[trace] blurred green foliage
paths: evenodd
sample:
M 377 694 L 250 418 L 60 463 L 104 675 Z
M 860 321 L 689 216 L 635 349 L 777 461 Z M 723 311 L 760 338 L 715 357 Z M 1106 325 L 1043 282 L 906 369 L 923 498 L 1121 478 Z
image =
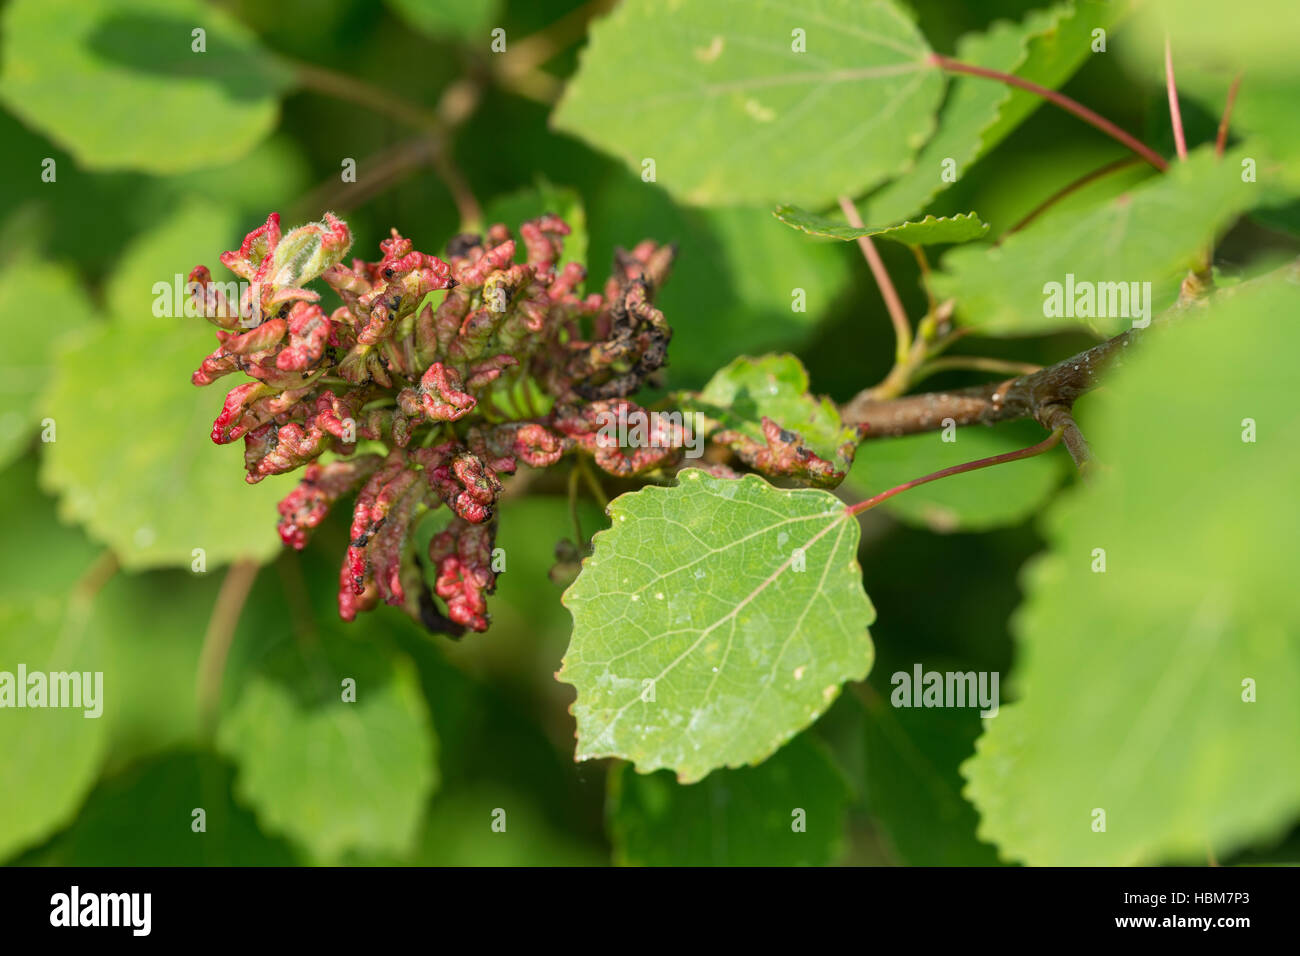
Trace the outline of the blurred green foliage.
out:
M 433 253 L 461 228 L 454 197 L 414 143 L 428 134 L 374 104 L 389 94 L 433 114 L 446 90 L 466 78 L 478 87 L 475 108 L 450 138 L 452 157 L 489 216 L 531 216 L 539 192 L 572 222 L 581 213 L 592 283 L 603 282 L 615 249 L 648 238 L 679 244 L 677 267 L 658 301 L 675 330 L 664 389 L 699 388 L 737 355 L 790 350 L 805 363 L 815 392 L 843 402 L 888 372 L 895 353 L 888 315 L 854 244 L 816 240 L 777 222 L 768 204 L 693 206 L 685 200 L 770 198 L 762 177 L 824 147 L 861 106 L 846 98 L 776 153 L 732 154 L 743 177 L 718 164 L 727 115 L 698 127 L 690 105 L 647 124 L 632 107 L 661 81 L 637 65 L 673 42 L 608 19 L 598 30 L 622 44 L 588 53 L 577 0 L 434 3 L 356 0 L 260 2 L 10 0 L 0 7 L 0 323 L 7 347 L 0 363 L 0 668 L 103 670 L 105 713 L 0 711 L 0 860 L 22 864 L 486 864 L 967 863 L 1193 861 L 1206 845 L 1227 860 L 1295 859 L 1297 802 L 1293 705 L 1269 728 L 1219 720 L 1173 756 L 1155 736 L 1129 741 L 1124 771 L 1173 783 L 1150 795 L 1128 779 L 1117 801 L 1147 828 L 1093 851 L 1085 822 L 1061 821 L 1059 791 L 1103 771 L 1096 735 L 1136 715 L 1179 732 L 1218 710 L 1179 709 L 1157 685 L 1151 715 L 1135 705 L 1198 623 L 1149 616 L 1141 594 L 1088 594 L 1057 552 L 1033 564 L 1014 648 L 1007 623 L 1022 599 L 1020 567 L 1046 545 L 1086 550 L 1093 539 L 1063 518 L 1100 492 L 1072 490 L 1041 531 L 1032 519 L 1063 482 L 1059 463 L 1040 458 L 935 485 L 865 515 L 858 561 L 878 617 L 871 634 L 879 656 L 869 679 L 769 761 L 685 786 L 615 761 L 575 764 L 573 690 L 555 680 L 572 624 L 548 575 L 556 542 L 575 533 L 562 486 L 504 502 L 500 544 L 507 555 L 488 632 L 452 644 L 384 607 L 345 627 L 335 619 L 334 590 L 348 522 L 335 513 L 301 555 L 274 544 L 276 481 L 246 487 L 233 453 L 205 439 L 223 392 L 188 384 L 212 337 L 203 320 L 156 316 L 154 284 L 216 259 L 275 209 L 292 225 L 331 209 L 346 218 L 365 257 L 393 226 Z M 1124 152 L 1075 118 L 971 77 L 948 82 L 938 135 L 909 173 L 941 91 L 930 76 L 912 113 L 870 136 L 800 172 L 797 199 L 823 212 L 837 193 L 904 173 L 861 206 L 886 218 L 977 212 L 996 239 L 1053 193 Z M 1192 144 L 1211 138 L 1234 63 L 1263 57 L 1258 97 L 1243 87 L 1234 134 L 1282 172 L 1257 202 L 1216 201 L 1113 237 L 1127 258 L 1167 238 L 1178 262 L 1250 204 L 1259 209 L 1220 240 L 1218 267 L 1225 277 L 1256 273 L 1297 252 L 1293 132 L 1298 73 L 1268 16 L 1199 0 L 1179 74 Z M 1060 88 L 1168 155 L 1172 152 L 1151 24 L 1139 19 L 1122 54 L 1081 54 L 1061 37 L 1087 38 L 1098 5 L 912 0 L 903 34 Z M 1254 555 L 1250 527 L 1265 526 L 1295 462 L 1292 456 L 1207 470 L 1187 495 L 1246 486 L 1256 509 L 1213 513 L 1224 540 L 1201 571 L 1250 630 L 1250 649 L 1182 661 L 1198 694 L 1214 667 L 1266 675 L 1294 692 L 1295 606 L 1270 605 L 1296 565 L 1295 539 L 1271 527 L 1275 558 Z M 1114 425 L 1131 412 L 1174 422 L 1142 482 L 1201 467 L 1217 392 L 1236 395 L 1225 422 L 1286 406 L 1280 389 L 1234 392 L 1242 375 L 1216 379 L 1180 410 L 1160 403 L 1183 384 L 1186 363 L 1145 385 L 1130 378 L 1098 433 L 1136 456 L 1148 432 Z M 971 711 L 890 709 L 890 674 L 922 661 L 928 669 L 1002 671 L 1004 696 L 1042 694 L 998 718 L 962 782 L 984 723 Z M 1023 445 L 1035 430 L 1013 426 L 942 445 L 934 435 L 863 448 L 843 495 L 853 498 L 954 462 Z M 1055 248 L 1050 217 L 1023 260 L 960 249 L 947 276 L 981 284 L 979 314 L 998 333 L 1034 331 L 1003 275 L 1029 282 Z M 1138 163 L 1073 193 L 1053 216 L 1108 232 L 1129 195 L 1165 196 Z M 1094 341 L 1078 327 L 1032 338 L 964 338 L 951 351 L 1047 365 Z M 1183 524 L 1204 499 L 1147 500 L 1131 488 L 1107 520 L 1120 537 L 1128 519 L 1160 512 L 1160 561 L 1177 564 Z M 1266 374 L 1286 380 L 1281 346 L 1195 341 L 1169 361 L 1248 368 L 1274 347 Z M 527 83 L 497 68 L 488 31 L 500 26 L 511 44 L 561 23 Z M 879 246 L 910 315 L 927 310 L 919 263 L 903 246 Z M 687 182 L 644 183 L 634 162 L 646 141 L 701 169 Z M 223 592 L 257 564 L 225 655 L 208 655 Z M 922 179 L 929 152 L 958 158 L 959 180 L 940 192 Z M 590 62 L 597 71 L 553 126 L 548 100 Z M 301 78 L 304 62 L 352 81 L 341 97 Z M 1075 699 L 1116 694 L 1118 674 L 1130 707 L 1088 710 Z M 576 512 L 587 537 L 609 520 L 586 498 Z M 987 378 L 945 371 L 925 388 L 959 387 Z M 848 34 L 838 39 L 835 66 L 861 65 Z M 734 23 L 737 6 L 715 0 L 721 13 L 697 32 Z M 196 689 L 219 676 L 212 714 Z M 791 806 L 807 811 L 806 833 L 790 831 Z M 206 28 L 206 53 L 191 52 L 197 25 Z M 356 160 L 358 182 L 339 180 L 346 159 Z M 339 697 L 346 679 L 356 681 L 356 706 Z M 806 311 L 791 310 L 792 289 L 806 292 Z M 1208 43 L 1226 62 L 1200 63 Z

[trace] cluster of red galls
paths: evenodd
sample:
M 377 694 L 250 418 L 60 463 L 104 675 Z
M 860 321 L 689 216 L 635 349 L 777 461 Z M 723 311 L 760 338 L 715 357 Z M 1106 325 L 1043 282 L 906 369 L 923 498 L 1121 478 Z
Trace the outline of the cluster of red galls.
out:
M 300 484 L 279 504 L 281 538 L 300 550 L 337 500 L 356 491 L 348 550 L 339 575 L 339 610 L 347 621 L 382 601 L 403 608 L 434 631 L 486 630 L 486 597 L 495 586 L 492 556 L 501 479 L 523 463 L 541 469 L 578 447 L 609 473 L 629 476 L 663 464 L 677 456 L 677 449 L 612 447 L 597 434 L 605 415 L 641 412 L 626 397 L 662 365 L 671 331 L 651 300 L 671 266 L 674 250 L 648 241 L 619 254 L 602 294 L 581 294 L 587 271 L 579 262 L 560 264 L 568 225 L 552 214 L 521 224 L 522 251 L 505 225 L 451 240 L 444 259 L 416 251 L 396 230 L 381 243 L 382 259 L 341 263 L 352 242 L 347 225 L 331 215 L 282 235 L 277 214 L 220 259 L 243 282 L 218 284 L 202 265 L 190 273 L 191 291 L 217 329 L 219 345 L 192 376 L 198 386 L 239 370 L 253 379 L 230 390 L 211 435 L 219 445 L 243 438 L 248 482 L 304 467 Z M 410 532 L 425 512 L 445 504 L 455 516 L 419 556 Z M 319 277 L 342 302 L 327 314 L 308 284 Z M 432 589 L 421 564 L 426 556 L 432 568 Z

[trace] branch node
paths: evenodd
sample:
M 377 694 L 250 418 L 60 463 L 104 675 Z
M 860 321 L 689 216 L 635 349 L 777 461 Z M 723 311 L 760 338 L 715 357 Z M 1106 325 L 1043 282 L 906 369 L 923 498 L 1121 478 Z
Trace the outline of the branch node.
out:
M 1073 417 L 1071 406 L 1063 403 L 1051 402 L 1037 408 L 1035 418 L 1044 428 L 1054 432 L 1059 429 L 1062 435 L 1062 440 L 1082 476 L 1086 479 L 1092 474 L 1091 464 L 1093 460 L 1090 448 Z

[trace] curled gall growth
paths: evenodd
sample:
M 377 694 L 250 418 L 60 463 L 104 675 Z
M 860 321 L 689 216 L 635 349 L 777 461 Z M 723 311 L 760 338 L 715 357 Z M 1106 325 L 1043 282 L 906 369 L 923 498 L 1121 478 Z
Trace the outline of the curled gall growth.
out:
M 682 443 L 665 441 L 648 448 L 611 447 L 599 434 L 602 413 L 640 412 L 627 397 L 664 364 L 671 331 L 652 299 L 670 270 L 675 248 L 646 241 L 618 255 L 602 294 L 581 294 L 587 270 L 575 261 L 559 267 L 568 225 L 551 214 L 521 224 L 522 251 L 506 225 L 493 225 L 485 235 L 455 236 L 443 258 L 420 252 L 395 230 L 381 243 L 382 259 L 342 264 L 352 242 L 347 224 L 327 213 L 323 220 L 282 233 L 277 213 L 220 260 L 244 282 L 237 301 L 201 265 L 190 274 L 191 292 L 217 330 L 218 347 L 192 375 L 197 386 L 239 371 L 253 379 L 230 390 L 211 431 L 218 445 L 244 439 L 247 482 L 303 468 L 301 482 L 279 505 L 279 533 L 286 544 L 300 550 L 337 501 L 356 492 L 349 545 L 340 571 L 338 609 L 346 621 L 382 601 L 401 608 L 431 630 L 457 635 L 489 626 L 485 597 L 495 586 L 492 556 L 502 479 L 523 463 L 543 469 L 579 447 L 608 473 L 626 478 L 675 462 Z M 424 513 L 446 504 L 455 517 L 428 545 L 431 590 L 410 532 Z M 321 278 L 342 303 L 327 313 L 308 283 Z

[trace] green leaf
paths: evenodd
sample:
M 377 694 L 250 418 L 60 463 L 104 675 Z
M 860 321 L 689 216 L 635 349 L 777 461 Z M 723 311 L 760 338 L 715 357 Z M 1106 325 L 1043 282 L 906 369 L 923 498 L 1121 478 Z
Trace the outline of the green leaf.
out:
M 224 393 L 220 386 L 201 390 L 190 383 L 190 374 L 216 342 L 209 325 L 200 318 L 153 316 L 154 282 L 174 287 L 174 275 L 187 273 L 198 261 L 215 259 L 231 230 L 228 218 L 206 216 L 207 205 L 194 203 L 128 249 L 108 291 L 108 300 L 117 315 L 75 337 L 57 356 L 53 379 L 41 403 L 43 414 L 55 420 L 56 439 L 46 447 L 41 485 L 60 496 L 60 516 L 83 524 L 92 537 L 112 547 L 126 569 L 191 565 L 195 548 L 203 548 L 208 568 L 245 557 L 266 559 L 280 549 L 274 525 L 276 503 L 287 491 L 291 478 L 272 478 L 252 487 L 243 482 L 241 448 L 210 443 L 210 423 L 220 411 Z
M 50 621 L 38 626 L 26 618 L 3 631 L 17 640 L 25 629 L 41 647 L 16 649 L 0 636 L 0 669 L 12 672 L 19 661 L 36 670 L 32 656 L 61 649 L 92 661 L 94 666 L 74 664 L 77 669 L 103 672 L 102 716 L 71 726 L 53 711 L 26 731 L 26 744 L 42 753 L 70 753 L 69 769 L 76 772 L 78 749 L 67 744 L 64 734 L 79 732 L 93 742 L 95 758 L 81 768 L 87 789 L 99 773 L 112 775 L 145 755 L 198 741 L 198 723 L 194 684 L 206 623 L 218 592 L 220 577 L 184 574 L 115 575 L 83 592 L 77 589 L 79 580 L 95 581 L 106 565 L 94 563 L 98 551 L 79 532 L 56 522 L 53 504 L 36 490 L 35 461 L 27 458 L 0 472 L 0 523 L 18 546 L 7 549 L 0 563 L 0 608 L 32 606 Z M 255 589 L 236 635 L 236 642 L 264 644 L 269 633 L 285 627 L 278 588 L 273 599 Z M 43 801 L 37 806 L 0 808 L 19 823 L 43 820 L 47 810 Z M 226 685 L 237 684 L 238 667 L 227 663 Z M 148 608 L 149 627 L 140 627 L 140 608 Z M 70 635 L 67 647 L 60 643 L 60 626 Z M 48 795 L 43 777 L 37 795 Z M 57 797 L 50 801 L 55 813 L 62 804 Z M 66 605 L 61 620 L 56 608 Z
M 994 125 L 1012 97 L 1011 87 L 982 78 L 957 75 L 950 77 L 948 92 L 934 136 L 929 139 L 908 171 L 873 194 L 868 201 L 871 217 L 879 221 L 906 220 L 925 208 L 931 199 L 963 174 L 994 143 L 982 137 Z M 955 59 L 1012 74 L 1026 61 L 1030 40 L 1050 29 L 1055 29 L 1073 7 L 1066 3 L 1047 10 L 1031 12 L 1022 25 L 998 20 L 984 33 L 969 33 L 957 40 Z
M 133 219 L 149 225 L 169 217 L 181 206 L 197 197 L 209 200 L 218 211 L 222 222 L 226 222 L 234 211 L 238 211 L 246 228 L 231 237 L 236 246 L 245 232 L 264 221 L 269 210 L 282 209 L 287 202 L 308 192 L 313 182 L 313 173 L 302 146 L 288 133 L 278 131 L 234 162 L 187 173 L 149 180 L 152 188 L 146 197 L 132 194 Z M 211 250 L 203 252 L 207 262 L 215 268 L 219 264 Z
M 1256 82 L 1242 94 L 1234 107 L 1231 123 L 1235 133 L 1249 135 L 1252 148 L 1258 148 L 1263 155 L 1255 158 L 1258 164 L 1256 175 L 1262 184 L 1291 198 L 1300 195 L 1300 172 L 1296 168 L 1294 158 L 1300 151 L 1300 134 L 1293 116 L 1294 105 L 1300 98 L 1300 82 L 1293 77 L 1290 81 Z M 1242 158 L 1238 158 L 1238 169 L 1241 169 Z
M 28 599 L 63 596 L 88 569 L 102 549 L 91 544 L 77 528 L 57 522 L 53 500 L 40 494 L 37 484 L 37 458 L 29 455 L 0 470 L 0 525 L 11 545 L 0 550 L 0 602 L 11 601 L 16 604 Z M 39 551 L 40 561 L 31 559 L 34 551 Z
M 1300 420 L 1291 411 L 1294 354 L 1300 349 L 1300 290 L 1283 280 L 1241 287 L 1206 315 L 1151 331 L 1105 389 L 1078 405 L 1081 427 L 1106 463 L 1094 482 L 1061 497 L 1044 522 L 1050 549 L 1026 570 L 1024 602 L 1012 623 L 1019 646 L 1016 686 L 1021 698 L 988 722 L 973 759 L 963 767 L 968 795 L 981 814 L 980 836 L 998 846 L 1004 859 L 1040 865 L 1133 865 L 1199 862 L 1280 837 L 1292 825 L 1300 805 L 1300 755 L 1294 740 L 1300 721 L 1300 651 L 1295 628 L 1295 568 L 1300 562 L 1300 511 L 1281 503 L 1300 465 Z M 1105 812 L 1105 832 L 1094 828 L 1098 809 Z
M 1251 71 L 1242 80 L 1230 119 L 1230 129 L 1233 136 L 1248 139 L 1251 150 L 1250 158 L 1256 163 L 1255 176 L 1262 187 L 1279 193 L 1279 203 L 1300 194 L 1300 173 L 1292 160 L 1300 151 L 1300 129 L 1294 121 L 1293 105 L 1300 97 L 1300 81 L 1293 75 L 1276 77 Z M 1180 96 L 1196 99 L 1210 115 L 1221 114 L 1233 81 L 1241 70 L 1203 69 L 1179 69 L 1177 76 Z
M 1198 262 L 1208 244 L 1241 213 L 1266 198 L 1258 184 L 1242 182 L 1238 154 L 1216 160 L 1211 148 L 1200 149 L 1184 163 L 1175 163 L 1168 172 L 1086 212 L 1060 212 L 1045 214 L 995 248 L 975 247 L 952 249 L 943 260 L 944 272 L 935 274 L 931 283 L 938 298 L 956 298 L 958 317 L 984 334 L 1005 335 L 1036 333 L 1084 322 L 1101 334 L 1112 335 L 1132 325 L 1139 312 L 1130 298 L 1125 315 L 1073 318 L 1048 314 L 1048 283 L 1059 283 L 1063 293 L 1067 282 L 1114 283 L 1152 283 L 1147 294 L 1138 288 L 1150 311 L 1146 318 L 1172 304 L 1183 276 Z M 1110 311 L 1109 295 L 1098 293 Z M 1115 311 L 1126 311 L 1117 297 Z
M 205 632 L 223 577 L 220 573 L 166 572 L 150 574 L 114 574 L 94 587 L 93 599 L 72 596 L 83 575 L 95 580 L 107 564 L 94 565 L 103 549 L 90 543 L 80 531 L 56 521 L 53 501 L 39 494 L 36 483 L 36 460 L 24 459 L 0 472 L 0 523 L 16 544 L 0 556 L 0 605 L 44 600 L 86 602 L 82 628 L 84 645 L 92 647 L 107 688 L 100 717 L 93 721 L 108 728 L 101 769 L 110 775 L 143 757 L 177 746 L 198 743 L 198 710 L 194 686 Z M 288 630 L 283 597 L 274 575 L 262 575 L 249 596 L 234 637 L 236 651 L 224 666 L 226 690 L 237 688 L 242 668 L 240 648 L 252 645 L 261 655 L 276 636 Z M 148 608 L 149 627 L 140 627 L 140 608 Z M 0 669 L 12 670 L 15 662 L 0 655 Z
M 982 77 L 953 76 L 935 136 L 928 141 L 909 171 L 870 196 L 866 203 L 872 220 L 890 222 L 909 218 L 925 208 L 937 194 L 965 175 L 966 171 L 1042 105 L 1041 97 Z M 1123 14 L 1124 4 L 1083 1 L 1030 12 L 1022 23 L 995 22 L 985 33 L 969 34 L 959 39 L 954 56 L 964 62 L 1020 76 L 1049 88 L 1058 88 L 1091 56 L 1092 30 L 1110 28 Z
M 272 130 L 278 118 L 278 95 L 289 85 L 292 75 L 261 48 L 253 34 L 225 12 L 196 0 L 119 0 L 90 4 L 72 0 L 14 0 L 4 16 L 0 102 L 69 151 L 88 169 L 136 169 L 159 173 L 175 173 L 220 164 L 239 158 Z M 193 52 L 194 29 L 205 29 L 206 52 Z
M 889 226 L 855 228 L 836 218 L 814 214 L 795 206 L 781 205 L 774 212 L 775 217 L 787 225 L 813 236 L 850 241 L 864 236 L 884 238 L 911 246 L 945 243 L 961 243 L 981 238 L 990 228 L 973 212 L 954 216 L 937 218 L 931 215 L 920 221 L 904 222 Z
M 36 843 L 71 821 L 96 778 L 106 749 L 109 727 L 103 716 L 87 716 L 97 708 L 77 707 L 51 707 L 47 689 L 46 706 L 17 708 L 18 698 L 26 700 L 29 687 L 18 686 L 19 666 L 24 667 L 28 680 L 37 673 L 45 674 L 42 685 L 48 684 L 51 672 L 75 673 L 78 688 L 89 674 L 88 687 L 97 689 L 96 705 L 102 705 L 104 696 L 115 692 L 111 684 L 92 675 L 103 672 L 101 650 L 88 631 L 89 603 L 85 598 L 75 595 L 63 598 L 42 598 L 0 603 L 0 699 L 6 703 L 0 713 L 4 729 L 0 736 L 0 861 Z
M 18 865 L 99 867 L 130 866 L 290 866 L 299 864 L 287 842 L 262 835 L 251 813 L 235 804 L 230 792 L 233 770 L 221 760 L 205 753 L 177 752 L 146 762 L 101 782 L 92 793 L 72 827 L 41 849 L 16 861 Z M 204 810 L 203 831 L 195 831 L 195 809 Z
M 995 849 L 976 840 L 977 815 L 962 795 L 958 766 L 971 752 L 984 720 L 974 708 L 894 708 L 886 697 L 872 692 L 863 721 L 866 798 L 872 820 L 879 825 L 900 862 L 913 866 L 996 865 Z M 941 670 L 927 660 L 925 670 Z M 954 664 L 954 670 L 967 670 Z
M 814 453 L 846 472 L 853 461 L 852 449 L 858 440 L 858 431 L 842 423 L 837 407 L 827 397 L 817 398 L 809 393 L 809 376 L 798 358 L 788 354 L 755 357 L 741 356 L 717 372 L 699 394 L 679 396 L 683 408 L 700 412 L 704 417 L 705 430 L 709 434 L 721 429 L 738 431 L 761 443 L 764 439 L 761 426 L 762 417 L 769 417 L 785 429 L 796 432 Z
M 1116 144 L 1096 138 L 1083 142 L 1053 136 L 1051 129 L 1058 129 L 1064 118 L 1057 117 L 1047 132 L 1033 131 L 1036 145 L 1032 151 L 1011 149 L 999 154 L 996 165 L 975 169 L 962 191 L 976 191 L 982 215 L 992 226 L 986 239 L 997 245 L 1009 234 L 1023 229 L 1027 217 L 1050 213 L 1065 222 L 1094 211 L 1102 204 L 1130 192 L 1145 182 L 1158 180 L 1162 174 Z M 1104 167 L 1111 170 L 1080 185 L 1081 181 Z M 1067 195 L 1060 192 L 1072 183 L 1076 186 Z M 1050 198 L 1052 202 L 1045 208 L 1039 208 Z M 1038 137 L 1048 140 L 1037 146 Z
M 205 661 L 202 655 L 209 622 L 215 612 L 225 572 L 220 570 L 203 573 L 173 570 L 138 574 L 118 574 L 95 597 L 94 618 L 104 658 L 104 670 L 115 691 L 105 703 L 105 716 L 111 727 L 111 746 L 106 765 L 107 773 L 170 749 L 197 746 L 201 741 L 196 676 Z M 257 578 L 244 604 L 232 638 L 232 651 L 222 664 L 223 705 L 228 709 L 235 701 L 249 668 L 249 658 L 258 659 L 292 630 L 279 575 L 269 568 Z M 149 607 L 150 627 L 137 627 L 139 608 Z
M 177 208 L 197 195 L 210 199 L 223 220 L 238 210 L 244 229 L 228 237 L 237 244 L 244 233 L 290 197 L 303 195 L 310 186 L 311 171 L 301 146 L 287 134 L 271 136 L 237 161 L 180 175 L 156 177 L 136 172 L 101 173 L 77 176 L 75 159 L 0 109 L 0 138 L 7 146 L 0 156 L 0 178 L 21 185 L 0 195 L 0 218 L 9 217 L 0 230 L 12 230 L 23 215 L 34 213 L 35 228 L 21 229 L 20 236 L 29 245 L 34 232 L 44 241 L 37 246 L 54 260 L 73 259 L 84 275 L 105 275 L 131 239 L 173 215 Z M 46 157 L 56 160 L 59 175 L 56 183 L 41 183 L 38 174 Z
M 541 867 L 600 866 L 608 863 L 601 852 L 590 846 L 576 841 L 570 834 L 556 829 L 539 810 L 534 800 L 528 793 L 493 784 L 476 783 L 466 788 L 436 795 L 430 807 L 415 852 L 405 857 L 376 857 L 355 860 L 367 865 L 437 867 Z
M 553 116 L 554 125 L 624 159 L 636 172 L 648 172 L 644 160 L 654 160 L 656 179 L 677 197 L 696 204 L 759 203 L 789 200 L 816 207 L 844 192 L 858 194 L 906 168 L 914 152 L 931 133 L 945 79 L 926 62 L 930 51 L 919 31 L 891 0 L 812 0 L 795 9 L 774 0 L 724 0 L 673 7 L 648 0 L 631 0 L 594 26 L 580 65 Z M 798 30 L 804 31 L 807 52 L 796 52 Z
M 1046 454 L 929 483 L 888 499 L 880 505 L 902 520 L 938 532 L 981 531 L 1022 521 L 1039 509 L 1059 485 L 1065 460 L 1060 454 Z M 952 441 L 945 441 L 939 432 L 863 442 L 843 487 L 864 498 L 951 466 L 1028 447 L 1045 438 L 1042 429 L 1032 423 L 1016 422 L 989 427 L 975 426 L 954 430 Z
M 43 461 L 42 486 L 60 496 L 60 516 L 83 524 L 90 535 L 113 549 L 126 569 L 191 565 L 196 547 L 203 549 L 209 567 L 248 557 L 265 560 L 280 549 L 274 525 L 275 503 L 289 490 L 282 479 L 271 479 L 250 487 L 243 482 L 241 448 L 212 446 L 209 438 L 210 422 L 220 409 L 221 394 L 194 388 L 187 379 L 207 339 L 188 330 L 158 331 L 158 322 L 107 322 L 58 355 L 54 383 L 42 404 L 57 426 L 57 440 L 49 444 Z
M 1138 75 L 1156 75 L 1162 63 L 1165 39 L 1169 39 L 1179 80 L 1183 69 L 1188 65 L 1228 64 L 1247 73 L 1247 83 L 1295 77 L 1295 48 L 1293 31 L 1282 27 L 1294 23 L 1295 5 L 1288 0 L 1253 0 L 1245 4 L 1224 4 L 1211 0 L 1151 0 L 1143 8 L 1117 51 Z
M 849 788 L 829 757 L 806 734 L 798 736 L 759 767 L 714 772 L 698 786 L 680 786 L 669 773 L 637 774 L 626 762 L 612 769 L 609 779 L 609 829 L 616 861 L 619 865 L 682 866 L 784 866 L 833 864 L 841 854 Z
M 53 345 L 67 334 L 91 323 L 95 315 L 74 270 L 23 254 L 0 270 L 0 324 L 6 331 L 4 356 L 0 360 L 0 468 L 22 453 L 42 417 L 38 396 L 50 374 Z
M 235 708 L 222 721 L 217 738 L 218 750 L 239 765 L 235 793 L 253 808 L 266 831 L 286 835 L 323 861 L 332 861 L 348 850 L 407 854 L 415 844 L 425 802 L 437 785 L 436 742 L 415 672 L 409 661 L 399 659 L 386 683 L 355 674 L 338 674 L 333 699 L 308 710 L 283 685 L 259 675 L 248 684 Z M 355 681 L 355 702 L 342 701 L 342 681 L 350 677 Z
M 1017 76 L 1051 89 L 1063 86 L 1090 57 L 1110 55 L 1093 50 L 1096 30 L 1109 31 L 1129 17 L 1134 6 L 1132 0 L 1075 0 L 1044 11 L 1036 11 L 1026 17 L 1023 28 L 1027 36 L 1027 55 L 1013 71 Z M 999 107 L 997 121 L 981 133 L 980 154 L 987 153 L 1046 102 L 1040 95 L 1013 87 Z M 995 82 L 969 76 L 970 83 Z
M 759 763 L 816 718 L 834 701 L 844 680 L 860 680 L 870 668 L 875 653 L 867 629 L 875 613 L 863 589 L 856 553 L 859 530 L 837 498 L 820 490 L 778 490 L 753 474 L 737 480 L 717 479 L 694 469 L 680 472 L 680 484 L 670 488 L 650 486 L 616 499 L 609 507 L 613 527 L 594 536 L 594 551 L 563 599 L 574 618 L 574 633 L 558 678 L 576 687 L 577 760 L 613 756 L 633 761 L 642 772 L 672 768 L 682 782 L 696 782 L 715 768 Z
M 560 270 L 571 261 L 587 265 L 588 234 L 586 216 L 581 197 L 575 189 L 556 186 L 542 178 L 536 187 L 497 197 L 484 210 L 484 225 L 503 223 L 516 234 L 520 224 L 548 213 L 556 214 L 569 225 L 572 231 L 565 239 L 563 252 L 557 266 Z
M 428 36 L 439 38 L 449 37 L 476 44 L 486 50 L 491 39 L 490 32 L 492 27 L 501 25 L 502 0 L 409 0 L 386 0 L 388 6 L 409 24 Z
M 125 632 L 139 631 L 138 612 L 115 619 L 102 613 L 92 594 L 75 587 L 92 568 L 101 549 L 91 546 L 77 530 L 58 524 L 52 502 L 37 492 L 34 458 L 24 458 L 0 471 L 0 525 L 5 528 L 7 546 L 0 550 L 0 671 L 15 676 L 20 663 L 29 673 L 57 671 L 103 673 L 98 717 L 85 717 L 85 708 L 10 709 L 17 699 L 6 699 L 5 678 L 0 676 L 0 729 L 0 862 L 45 838 L 71 820 L 102 769 L 110 746 L 112 709 L 120 688 L 108 663 L 105 645 Z
M 230 208 L 211 199 L 189 196 L 174 201 L 164 217 L 125 248 L 108 278 L 105 296 L 108 311 L 114 320 L 154 322 L 155 332 L 184 332 L 208 337 L 207 352 L 216 346 L 215 328 L 201 318 L 184 316 L 185 296 L 183 290 L 188 274 L 199 264 L 209 265 L 218 280 L 220 272 L 230 276 L 218 259 L 222 251 L 238 247 L 242 231 L 261 225 L 261 221 L 240 223 Z

